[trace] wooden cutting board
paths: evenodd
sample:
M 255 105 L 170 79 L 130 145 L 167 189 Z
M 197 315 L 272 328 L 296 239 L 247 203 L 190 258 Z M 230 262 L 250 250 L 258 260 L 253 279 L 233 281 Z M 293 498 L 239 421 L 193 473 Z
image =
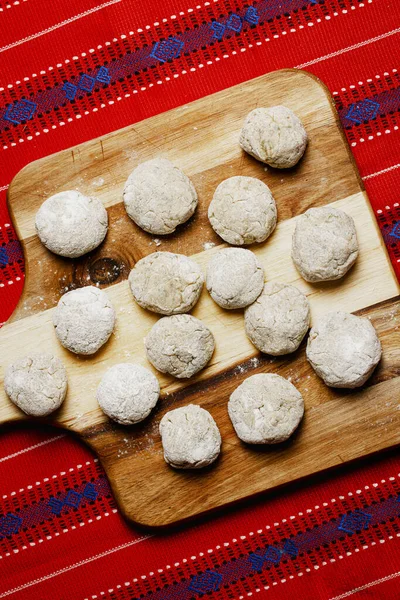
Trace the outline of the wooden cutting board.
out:
M 66 403 L 47 421 L 76 433 L 98 453 L 124 515 L 131 520 L 147 526 L 165 526 L 393 445 L 400 441 L 400 317 L 399 288 L 328 91 L 318 80 L 305 72 L 287 70 L 275 72 L 30 164 L 18 174 L 9 188 L 8 199 L 13 221 L 23 245 L 27 269 L 24 293 L 11 321 L 0 332 L 0 424 L 27 418 L 6 398 L 2 383 L 6 364 L 30 351 L 51 351 L 63 360 L 70 380 Z M 133 302 L 126 279 L 136 261 L 155 250 L 171 250 L 193 256 L 205 270 L 209 257 L 222 245 L 207 221 L 207 208 L 218 182 L 232 175 L 255 175 L 270 186 L 278 204 L 279 225 L 267 243 L 252 248 L 264 265 L 267 279 L 293 283 L 309 296 L 313 321 L 319 314 L 336 308 L 369 316 L 377 330 L 383 346 L 383 360 L 365 388 L 356 392 L 327 389 L 305 360 L 304 343 L 294 355 L 281 358 L 262 357 L 245 337 L 242 311 L 222 311 L 204 291 L 192 314 L 206 321 L 216 339 L 216 351 L 208 368 L 186 383 L 158 373 L 163 393 L 157 408 L 144 423 L 128 428 L 112 424 L 97 407 L 94 393 L 104 371 L 116 362 L 133 361 L 148 366 L 142 340 L 158 317 L 141 309 Z M 291 441 L 273 448 L 248 447 L 238 440 L 229 421 L 226 405 L 230 394 L 250 373 L 275 372 L 291 379 L 304 396 L 306 407 L 305 419 Z M 199 207 L 193 219 L 170 237 L 157 239 L 136 227 L 126 214 L 121 201 L 124 182 L 136 164 L 156 156 L 168 157 L 191 177 L 199 193 Z M 299 278 L 290 258 L 291 237 L 296 216 L 310 207 L 329 203 L 345 210 L 355 218 L 361 252 L 354 269 L 341 281 L 311 286 Z M 47 196 L 69 188 L 100 197 L 109 210 L 110 228 L 105 243 L 96 251 L 75 262 L 51 255 L 39 242 L 34 229 L 34 214 Z M 117 327 L 108 344 L 91 358 L 73 356 L 58 344 L 51 322 L 53 308 L 64 291 L 89 284 L 106 287 L 117 312 Z M 282 103 L 295 111 L 305 123 L 311 142 L 299 167 L 284 172 L 267 168 L 241 151 L 237 142 L 243 118 L 251 108 Z M 222 455 L 213 467 L 201 472 L 180 472 L 168 467 L 163 460 L 157 424 L 168 409 L 196 402 L 210 411 L 222 431 Z

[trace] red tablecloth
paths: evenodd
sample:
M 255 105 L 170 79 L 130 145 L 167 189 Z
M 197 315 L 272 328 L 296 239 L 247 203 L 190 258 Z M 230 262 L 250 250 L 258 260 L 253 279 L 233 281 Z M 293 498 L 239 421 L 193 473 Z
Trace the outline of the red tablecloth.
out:
M 400 180 L 399 0 L 260 0 L 247 4 L 239 0 L 171 0 L 144 2 L 129 0 L 0 0 L 0 321 L 5 322 L 15 306 L 23 285 L 23 258 L 6 209 L 5 194 L 12 177 L 28 162 L 274 69 L 289 67 L 305 68 L 320 77 L 331 90 L 395 268 L 400 275 L 400 216 L 398 192 Z M 196 598 L 204 595 L 235 600 L 252 596 L 280 599 L 400 598 L 400 517 L 398 452 L 393 452 L 294 486 L 173 533 L 151 535 L 127 525 L 119 513 L 102 470 L 93 455 L 76 440 L 58 431 L 34 428 L 3 433 L 0 442 L 0 598 L 61 599 Z

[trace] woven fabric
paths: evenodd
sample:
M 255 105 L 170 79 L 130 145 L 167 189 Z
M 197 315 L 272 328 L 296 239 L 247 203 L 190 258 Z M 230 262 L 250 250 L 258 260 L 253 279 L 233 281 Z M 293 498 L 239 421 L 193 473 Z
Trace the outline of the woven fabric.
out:
M 396 0 L 260 0 L 249 4 L 238 0 L 211 0 L 197 4 L 187 0 L 136 2 L 132 0 L 53 0 L 0 0 L 0 323 L 8 320 L 22 291 L 24 269 L 22 252 L 5 205 L 6 190 L 14 175 L 28 162 L 281 67 L 305 68 L 322 79 L 330 89 L 395 270 L 400 275 L 400 213 L 398 191 L 400 187 L 399 112 L 400 102 L 399 61 L 400 3 Z M 399 598 L 400 564 L 400 466 L 396 452 L 314 478 L 171 533 L 148 534 L 124 523 L 97 459 L 75 439 L 59 431 L 37 428 L 2 433 L 0 440 L 0 598 L 125 600 L 133 598 L 183 599 L 207 597 L 241 600 L 250 596 L 283 599 Z

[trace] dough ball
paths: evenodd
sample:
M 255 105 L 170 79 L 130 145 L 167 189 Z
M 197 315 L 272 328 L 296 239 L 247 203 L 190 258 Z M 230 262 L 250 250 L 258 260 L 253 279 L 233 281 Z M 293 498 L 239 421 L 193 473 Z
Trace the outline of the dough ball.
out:
M 113 420 L 122 425 L 129 425 L 137 423 L 145 419 L 156 405 L 160 392 L 160 387 L 157 379 L 149 370 L 138 364 L 122 363 L 115 365 L 106 371 L 97 389 L 97 400 L 104 413 Z
M 286 441 L 297 428 L 304 414 L 304 402 L 301 394 L 288 380 L 276 374 L 261 373 L 248 377 L 242 384 L 237 387 L 230 397 L 228 404 L 228 412 L 236 433 L 241 440 L 250 444 L 273 444 Z
M 61 297 L 53 315 L 53 320 L 56 334 L 61 344 L 73 353 L 85 355 L 90 355 L 96 352 L 106 343 L 114 329 L 115 319 L 115 311 L 105 292 L 93 286 L 88 286 L 68 292 Z
M 270 282 L 265 284 L 263 291 L 256 301 L 245 310 L 245 331 L 251 341 L 261 352 L 275 356 L 291 353 L 297 349 L 306 334 L 310 324 L 310 309 L 308 299 L 296 287 L 276 282 Z
M 214 301 L 223 308 L 230 309 L 242 308 L 254 302 L 261 293 L 264 285 L 264 270 L 254 253 L 249 250 L 240 248 L 227 248 L 221 250 L 211 258 L 208 264 L 206 284 L 209 292 Z
M 160 318 L 151 329 L 145 340 L 145 346 L 148 358 L 155 368 L 161 372 L 170 374 L 177 378 L 189 378 L 205 367 L 211 358 L 214 351 L 214 338 L 210 330 L 198 319 L 190 315 L 183 314 Z
M 197 206 L 197 193 L 190 179 L 178 168 L 166 159 L 157 158 L 140 164 L 130 175 L 125 185 L 123 197 L 126 210 L 130 218 L 142 229 L 153 234 L 163 235 L 172 233 L 177 226 L 187 221 L 193 214 Z
M 318 208 L 311 208 L 297 218 L 296 225 L 292 240 L 292 258 L 301 276 L 307 281 L 312 282 L 336 280 L 344 276 L 358 258 L 358 244 L 354 220 L 344 212 L 335 208 L 327 206 Z
M 328 313 L 321 317 L 311 330 L 307 345 L 307 358 L 313 368 L 328 386 L 339 388 L 356 388 L 362 386 L 370 376 L 381 358 L 382 352 L 380 341 L 374 328 L 369 319 L 356 316 L 345 312 L 338 311 Z
M 182 469 L 193 468 L 202 468 L 208 466 L 216 460 L 220 452 L 221 442 L 221 436 L 218 428 L 210 413 L 197 405 L 189 405 L 166 412 L 160 423 L 160 432 L 164 453 L 164 458 L 167 463 L 176 468 Z
M 245 119 L 240 137 L 240 145 L 246 152 L 262 162 L 279 169 L 292 167 L 297 164 L 303 155 L 307 146 L 308 138 L 305 128 L 299 118 L 289 109 L 283 106 L 275 106 L 268 108 L 257 108 L 251 111 Z
M 143 308 L 165 315 L 169 315 L 189 312 L 197 302 L 201 293 L 204 281 L 204 276 L 199 266 L 192 260 L 184 255 L 167 252 L 155 252 L 137 262 L 129 277 L 129 282 L 134 299 Z
M 76 190 L 71 190 L 54 194 L 42 204 L 36 215 L 35 227 L 40 240 L 49 250 L 58 255 L 71 258 L 79 257 L 97 248 L 105 238 L 108 227 L 108 217 L 107 212 L 99 198 L 86 196 Z
M 277 211 L 275 201 L 267 185 L 255 178 L 242 176 L 237 176 L 224 180 L 217 188 L 209 207 L 208 216 L 211 224 L 216 233 L 225 241 L 233 245 L 247 245 L 265 241 L 271 234 L 275 228 L 277 220 Z
M 6 371 L 4 381 L 5 390 L 10 400 L 24 412 L 29 415 L 37 417 L 44 417 L 58 409 L 64 401 L 67 390 L 67 374 L 64 366 L 60 359 L 50 354 L 33 354 L 22 358 L 9 365 Z

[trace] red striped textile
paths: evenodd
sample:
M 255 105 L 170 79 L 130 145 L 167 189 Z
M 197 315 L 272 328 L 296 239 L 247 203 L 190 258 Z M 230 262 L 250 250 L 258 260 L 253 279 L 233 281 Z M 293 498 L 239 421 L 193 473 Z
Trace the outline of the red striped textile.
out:
M 400 102 L 399 59 L 400 5 L 397 0 L 261 0 L 248 3 L 237 0 L 169 0 L 137 3 L 132 0 L 69 0 L 0 0 L 0 323 L 6 321 L 16 305 L 23 286 L 24 261 L 5 203 L 6 190 L 14 175 L 28 162 L 273 70 L 288 67 L 304 68 L 321 78 L 330 89 L 397 274 L 400 274 L 400 157 L 399 142 Z M 76 439 L 60 431 L 34 427 L 1 432 L 0 440 L 0 598 L 73 600 L 147 598 L 179 599 L 208 597 L 237 599 L 254 598 L 325 600 L 376 598 L 399 599 L 400 574 L 400 465 L 396 451 L 297 484 L 170 533 L 148 533 L 124 523 L 99 463 Z

